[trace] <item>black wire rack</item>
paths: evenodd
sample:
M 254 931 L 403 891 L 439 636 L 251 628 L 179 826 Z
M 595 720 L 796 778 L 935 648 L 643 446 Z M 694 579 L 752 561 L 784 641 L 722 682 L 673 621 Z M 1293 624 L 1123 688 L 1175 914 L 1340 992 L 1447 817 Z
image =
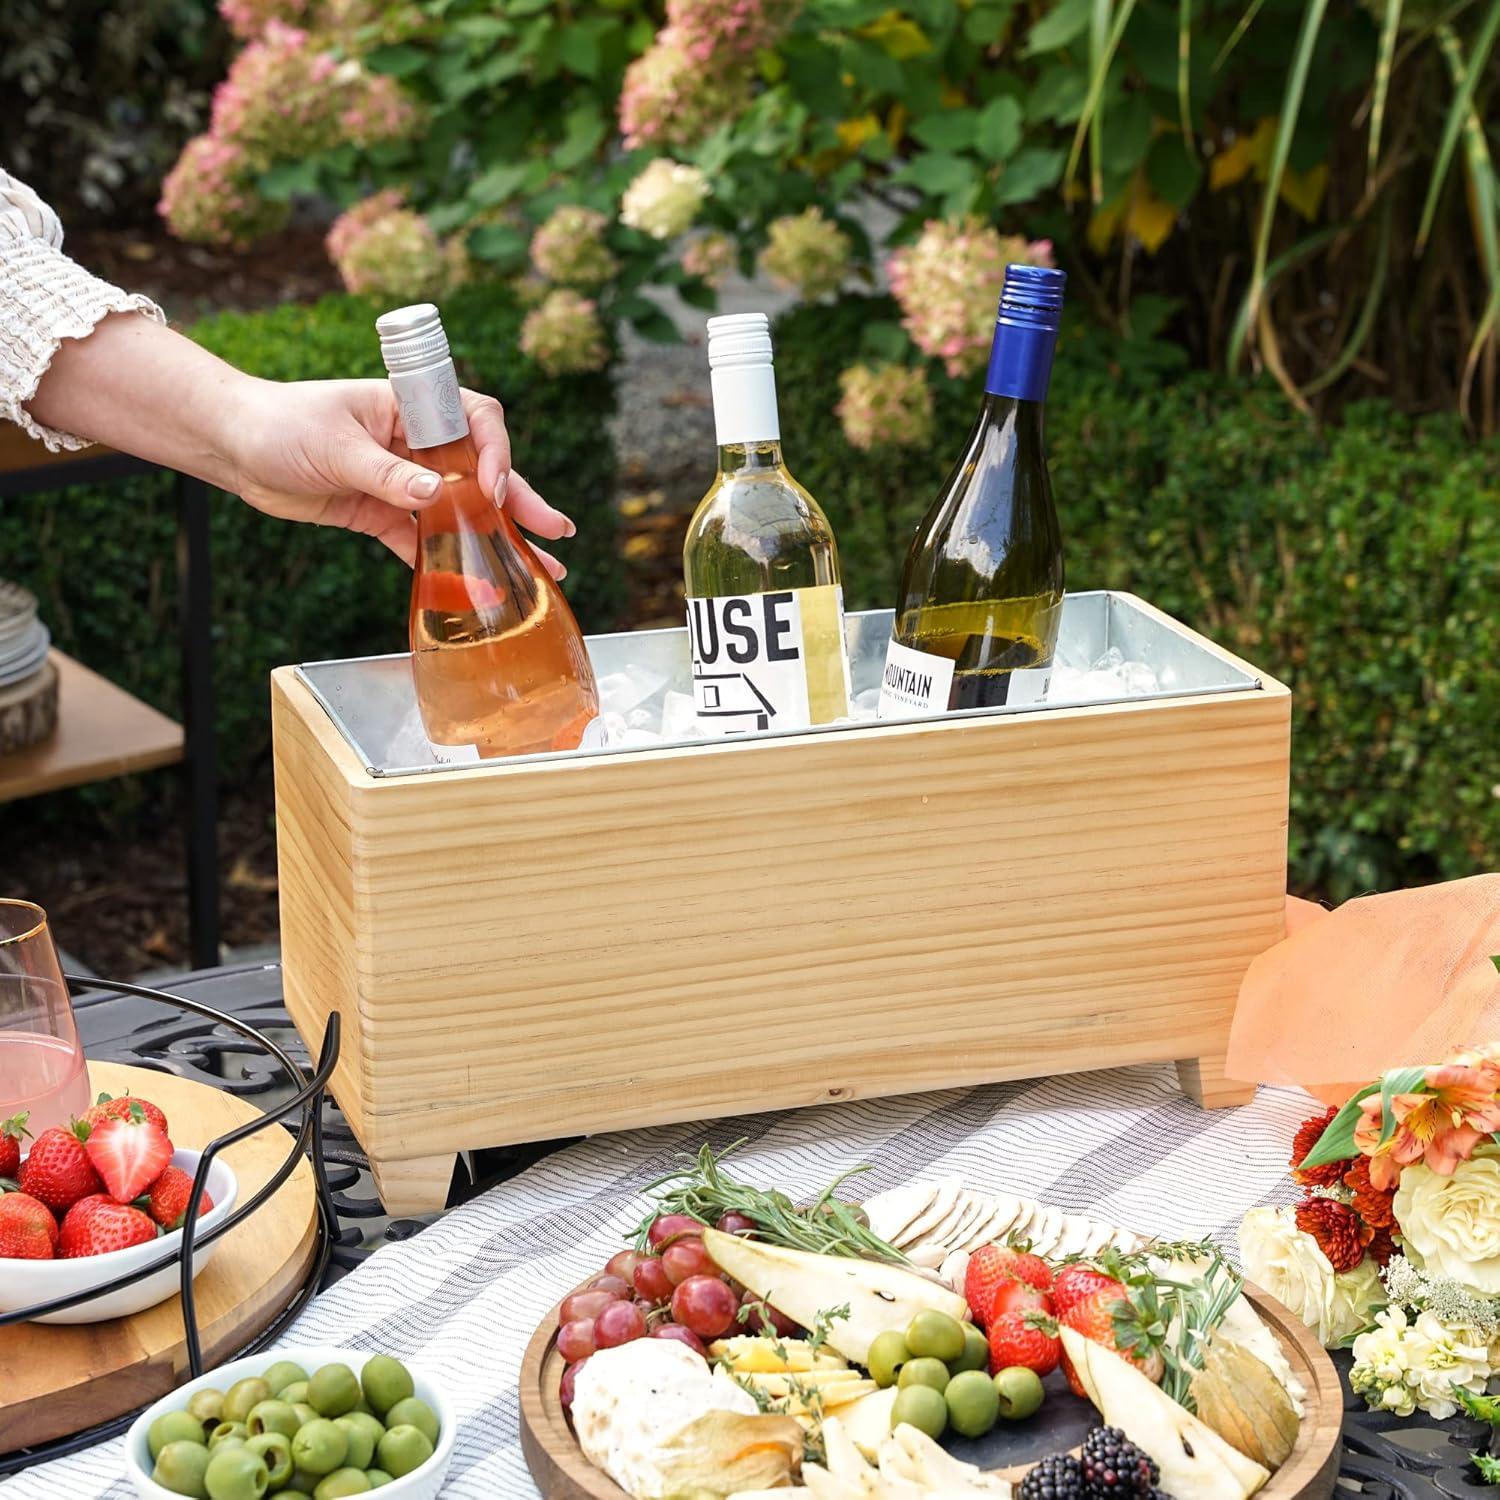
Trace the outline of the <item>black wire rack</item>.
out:
M 104 992 L 143 999 L 192 1013 L 264 1050 L 283 1071 L 294 1092 L 286 1101 L 211 1141 L 200 1155 L 177 1249 L 145 1266 L 79 1292 L 0 1314 L 0 1328 L 75 1307 L 97 1297 L 127 1288 L 173 1264 L 180 1268 L 180 1301 L 190 1379 L 200 1377 L 205 1370 L 194 1290 L 194 1259 L 199 1250 L 245 1222 L 282 1187 L 304 1157 L 310 1161 L 314 1176 L 317 1212 L 317 1239 L 313 1263 L 302 1285 L 271 1322 L 240 1348 L 224 1354 L 227 1362 L 271 1345 L 298 1315 L 319 1289 L 340 1231 L 323 1157 L 323 1099 L 339 1052 L 340 1018 L 336 1012 L 327 1021 L 316 1069 L 304 1070 L 277 1042 L 241 1018 L 188 997 L 133 984 L 66 975 L 71 993 Z M 210 1231 L 198 1232 L 197 1215 L 212 1163 L 223 1150 L 300 1111 L 300 1120 L 286 1156 L 271 1178 Z M 137 1408 L 71 1436 L 0 1455 L 0 1477 L 15 1474 L 35 1464 L 75 1453 L 122 1432 L 142 1408 Z

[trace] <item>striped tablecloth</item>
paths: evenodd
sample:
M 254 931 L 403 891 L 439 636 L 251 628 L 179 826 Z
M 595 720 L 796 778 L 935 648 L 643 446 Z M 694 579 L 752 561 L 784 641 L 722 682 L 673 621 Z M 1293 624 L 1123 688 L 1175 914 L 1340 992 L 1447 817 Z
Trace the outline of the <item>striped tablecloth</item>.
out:
M 282 1342 L 380 1349 L 420 1363 L 448 1387 L 463 1422 L 445 1495 L 460 1500 L 536 1497 L 519 1445 L 517 1375 L 528 1338 L 559 1296 L 601 1266 L 647 1209 L 640 1189 L 706 1140 L 718 1148 L 744 1136 L 733 1170 L 748 1181 L 808 1197 L 849 1165 L 872 1164 L 862 1182 L 868 1195 L 920 1176 L 954 1174 L 975 1189 L 1005 1190 L 1171 1237 L 1212 1237 L 1231 1249 L 1239 1216 L 1253 1205 L 1294 1201 L 1286 1158 L 1294 1128 L 1313 1108 L 1306 1094 L 1266 1088 L 1245 1108 L 1204 1113 L 1180 1095 L 1171 1066 L 1144 1066 L 885 1100 L 600 1136 L 560 1151 L 446 1216 L 409 1242 L 390 1245 L 315 1301 Z M 4 1500 L 127 1500 L 119 1439 L 0 1483 Z

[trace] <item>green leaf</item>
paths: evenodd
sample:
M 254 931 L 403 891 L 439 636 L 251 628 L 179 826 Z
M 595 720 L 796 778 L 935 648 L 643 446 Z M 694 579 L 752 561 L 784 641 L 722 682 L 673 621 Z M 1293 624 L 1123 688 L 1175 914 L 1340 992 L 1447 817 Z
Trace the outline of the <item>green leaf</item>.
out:
M 312 194 L 317 192 L 319 187 L 317 167 L 312 160 L 277 162 L 260 176 L 258 187 L 262 195 L 273 202 L 285 202 L 297 194 Z
M 489 207 L 506 201 L 515 195 L 525 184 L 529 170 L 526 163 L 500 162 L 488 168 L 475 178 L 470 185 L 468 196 L 471 202 L 478 207 Z
M 1010 20 L 1013 8 L 1009 0 L 1004 3 L 996 4 L 976 4 L 964 20 L 964 34 L 969 40 L 981 46 L 988 46 L 1000 41 Z
M 1080 67 L 1066 63 L 1056 63 L 1043 68 L 1025 103 L 1026 119 L 1033 123 L 1045 120 L 1066 124 L 1076 122 L 1088 93 L 1088 76 Z
M 370 71 L 400 78 L 416 73 L 425 67 L 431 59 L 428 52 L 411 45 L 400 44 L 375 48 L 364 56 L 363 62 Z
M 665 344 L 681 343 L 682 336 L 674 321 L 652 303 L 646 311 L 630 316 L 628 320 L 639 334 L 650 341 Z
M 860 350 L 862 354 L 885 362 L 900 362 L 908 356 L 911 347 L 904 329 L 898 323 L 890 321 L 875 321 L 864 325 L 861 331 Z
M 1500 1428 L 1500 1396 L 1476 1396 L 1460 1387 L 1454 1387 L 1454 1398 L 1470 1416 Z
M 1376 171 L 1387 97 L 1402 9 L 1402 0 L 1385 0 L 1385 12 L 1382 24 L 1374 85 L 1368 145 L 1367 172 L 1369 178 L 1373 179 Z
M 481 225 L 469 235 L 467 242 L 468 252 L 476 258 L 506 269 L 518 269 L 525 261 L 529 242 L 528 237 L 515 227 L 508 225 Z
M 1266 0 L 1252 0 L 1217 56 L 1213 64 L 1213 71 L 1217 72 L 1249 29 Z
M 508 21 L 496 16 L 476 15 L 463 17 L 448 23 L 448 30 L 453 34 L 461 36 L 468 40 L 484 43 L 492 43 L 500 39 L 514 34 L 515 29 Z
M 939 151 L 962 151 L 974 145 L 980 116 L 973 108 L 956 108 L 922 118 L 913 123 L 908 132 L 921 144 Z
M 1491 960 L 1498 972 L 1500 970 L 1500 955 L 1494 955 Z
M 896 182 L 913 184 L 925 193 L 936 196 L 963 190 L 974 182 L 977 174 L 974 163 L 968 159 L 942 152 L 923 152 L 906 165 L 895 177 Z
M 1307 259 L 1334 239 L 1341 231 L 1337 228 L 1328 228 L 1309 236 L 1286 251 L 1268 266 L 1265 277 L 1265 288 L 1271 288 L 1281 275 Z M 1242 300 L 1232 327 L 1228 347 L 1227 367 L 1231 372 L 1238 367 L 1240 355 L 1248 332 L 1250 311 L 1250 293 L 1248 289 Z
M 552 4 L 552 0 L 504 0 L 504 8 L 510 15 L 521 16 L 533 15 L 548 8 Z
M 1379 1090 L 1379 1084 L 1370 1084 L 1351 1097 L 1329 1124 L 1314 1147 L 1301 1164 L 1304 1169 L 1348 1159 L 1357 1154 L 1354 1144 L 1354 1131 L 1362 1115 L 1361 1101 Z
M 1004 168 L 994 196 L 999 205 L 1009 205 L 1029 201 L 1058 183 L 1066 155 L 1061 149 L 1027 147 L 1018 152 Z
M 1008 96 L 1002 96 L 993 100 L 982 112 L 979 117 L 975 143 L 980 153 L 990 161 L 1001 162 L 1011 157 L 1020 144 L 1022 136 L 1022 108 L 1016 100 Z
M 682 300 L 689 305 L 704 310 L 712 311 L 718 307 L 717 294 L 714 289 L 700 281 L 685 280 L 675 289 Z
M 1029 31 L 1022 55 L 1029 57 L 1064 46 L 1083 33 L 1089 22 L 1092 0 L 1062 0 L 1046 13 Z
M 1064 175 L 1066 180 L 1071 180 L 1079 158 L 1086 133 L 1101 103 L 1112 60 L 1135 7 L 1135 0 L 1122 0 L 1113 22 L 1102 53 L 1096 57 L 1091 56 L 1091 74 L 1088 92 L 1076 128 Z
M 570 111 L 565 120 L 563 141 L 553 150 L 552 159 L 558 167 L 565 171 L 570 171 L 581 165 L 594 154 L 607 133 L 607 126 L 595 100 L 588 99 Z
M 1116 177 L 1129 176 L 1144 159 L 1152 143 L 1153 113 L 1149 101 L 1142 93 L 1128 94 L 1110 117 L 1110 127 L 1102 159 L 1103 168 Z
M 575 22 L 561 28 L 558 45 L 560 62 L 572 72 L 584 78 L 591 79 L 597 77 L 600 68 L 601 56 L 597 29 Z
M 1437 156 L 1431 172 L 1429 187 L 1418 230 L 1417 249 L 1423 249 L 1429 236 L 1439 197 L 1458 140 L 1471 106 L 1478 81 L 1483 74 L 1500 25 L 1500 0 L 1492 0 L 1465 66 L 1465 75 L 1449 108 Z
M 1393 1107 L 1393 1100 L 1396 1096 L 1413 1092 L 1425 1079 L 1426 1068 L 1416 1066 L 1390 1070 L 1381 1079 L 1382 1125 L 1380 1143 L 1384 1144 L 1394 1134 L 1397 1123 Z
M 1193 146 L 1193 139 L 1190 78 L 1191 70 L 1191 12 L 1192 0 L 1179 0 L 1177 89 L 1179 108 L 1179 120 L 1184 140 L 1190 150 Z
M 1480 1475 L 1489 1485 L 1500 1485 L 1500 1457 L 1496 1457 L 1474 1454 L 1472 1456 L 1474 1464 Z
M 1387 195 L 1383 202 L 1375 268 L 1369 280 L 1362 309 L 1349 339 L 1336 358 L 1316 377 L 1301 388 L 1303 396 L 1315 394 L 1336 382 L 1357 357 L 1372 330 L 1382 301 L 1388 269 L 1391 232 L 1391 200 Z
M 1155 193 L 1180 211 L 1192 200 L 1202 182 L 1203 168 L 1195 153 L 1190 151 L 1182 137 L 1169 134 L 1158 137 L 1152 144 L 1146 166 L 1148 180 Z

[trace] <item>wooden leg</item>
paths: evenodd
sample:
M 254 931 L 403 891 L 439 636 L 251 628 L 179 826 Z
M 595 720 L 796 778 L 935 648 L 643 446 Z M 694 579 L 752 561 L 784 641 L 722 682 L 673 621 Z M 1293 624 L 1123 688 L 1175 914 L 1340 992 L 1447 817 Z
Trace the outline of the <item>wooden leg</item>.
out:
M 456 1153 L 441 1153 L 433 1156 L 393 1160 L 377 1160 L 372 1157 L 369 1164 L 381 1202 L 389 1216 L 396 1217 L 442 1211 L 446 1206 L 456 1160 Z
M 1228 1079 L 1224 1076 L 1222 1056 L 1177 1060 L 1175 1064 L 1181 1089 L 1202 1108 L 1214 1109 L 1247 1104 L 1255 1098 L 1256 1085 Z

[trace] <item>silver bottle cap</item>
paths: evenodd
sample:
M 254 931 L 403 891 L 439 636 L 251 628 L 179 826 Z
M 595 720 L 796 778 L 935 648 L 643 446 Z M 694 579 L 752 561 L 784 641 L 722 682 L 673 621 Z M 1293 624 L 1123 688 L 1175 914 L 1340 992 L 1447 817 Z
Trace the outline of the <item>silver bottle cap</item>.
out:
M 376 327 L 386 368 L 390 374 L 412 373 L 432 366 L 450 357 L 450 349 L 437 307 L 429 302 L 393 309 L 377 318 Z
M 428 302 L 395 309 L 375 320 L 383 357 L 400 410 L 406 441 L 413 450 L 430 448 L 465 437 L 469 431 L 456 374 L 438 309 Z

